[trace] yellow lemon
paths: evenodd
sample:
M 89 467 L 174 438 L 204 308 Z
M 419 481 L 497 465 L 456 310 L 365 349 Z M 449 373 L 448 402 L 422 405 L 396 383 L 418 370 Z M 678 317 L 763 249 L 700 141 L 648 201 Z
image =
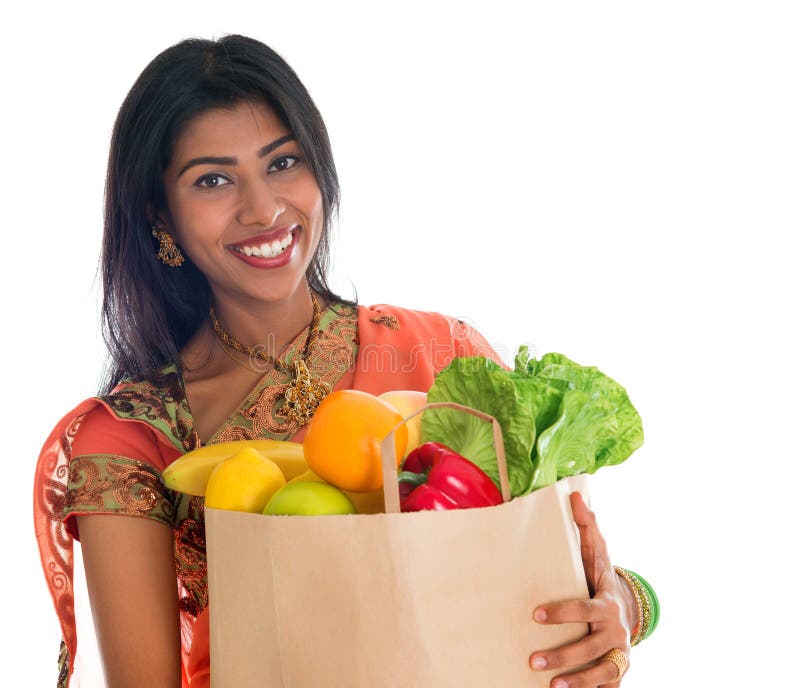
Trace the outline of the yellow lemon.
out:
M 213 470 L 206 486 L 205 503 L 210 508 L 257 513 L 261 513 L 273 494 L 287 483 L 279 466 L 274 462 L 266 458 L 255 449 L 245 448 L 233 456 L 220 462 Z

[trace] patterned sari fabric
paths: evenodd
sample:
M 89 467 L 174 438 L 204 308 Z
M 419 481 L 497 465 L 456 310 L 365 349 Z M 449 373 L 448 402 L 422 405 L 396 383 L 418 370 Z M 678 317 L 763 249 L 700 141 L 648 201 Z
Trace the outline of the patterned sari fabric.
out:
M 122 380 L 110 395 L 85 400 L 58 422 L 41 451 L 34 488 L 34 521 L 44 570 L 62 629 L 63 639 L 59 655 L 58 686 L 79 685 L 73 672 L 77 648 L 72 582 L 73 540 L 78 535 L 74 519 L 83 514 L 112 513 L 150 518 L 171 528 L 174 532 L 176 577 L 180 606 L 184 686 L 208 685 L 208 594 L 203 507 L 203 498 L 173 492 L 164 487 L 159 473 L 177 457 L 201 445 L 182 380 L 174 363 L 135 379 Z M 313 375 L 336 389 L 352 388 L 377 393 L 393 389 L 429 389 L 435 374 L 455 356 L 485 355 L 498 361 L 497 355 L 480 335 L 456 318 L 387 306 L 356 307 L 333 303 L 322 315 L 318 342 L 310 354 L 309 367 Z M 206 444 L 245 439 L 301 439 L 305 429 L 279 415 L 290 376 L 271 367 Z M 287 360 L 303 347 L 307 332 L 303 332 L 287 347 Z

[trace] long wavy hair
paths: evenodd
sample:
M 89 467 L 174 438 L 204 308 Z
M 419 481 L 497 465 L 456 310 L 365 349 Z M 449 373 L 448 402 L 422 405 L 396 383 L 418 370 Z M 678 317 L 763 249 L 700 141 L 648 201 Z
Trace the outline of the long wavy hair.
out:
M 196 39 L 185 40 L 160 53 L 141 73 L 122 104 L 113 129 L 106 177 L 103 244 L 100 262 L 103 289 L 102 332 L 109 354 L 100 382 L 100 394 L 108 394 L 119 381 L 174 362 L 182 374 L 179 352 L 208 315 L 211 293 L 207 279 L 188 257 L 179 268 L 171 268 L 155 258 L 158 244 L 150 232 L 150 212 L 167 208 L 161 175 L 171 161 L 174 143 L 188 122 L 212 108 L 230 107 L 240 102 L 266 102 L 295 136 L 321 189 L 324 217 L 322 236 L 306 275 L 311 288 L 328 298 L 355 304 L 333 293 L 328 283 L 331 226 L 339 206 L 339 184 L 325 123 L 304 85 L 283 58 L 263 43 L 240 35 L 229 35 L 215 41 Z

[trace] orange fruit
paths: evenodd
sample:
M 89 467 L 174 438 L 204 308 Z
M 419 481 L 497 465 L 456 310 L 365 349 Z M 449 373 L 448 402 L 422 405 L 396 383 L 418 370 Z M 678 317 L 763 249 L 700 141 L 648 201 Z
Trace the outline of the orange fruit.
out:
M 359 390 L 339 390 L 330 394 L 321 402 L 308 426 L 303 442 L 304 453 L 309 469 L 327 482 L 341 489 L 356 492 L 368 492 L 382 487 L 383 481 L 380 443 L 404 418 L 390 404 L 374 395 Z M 405 426 L 400 426 L 395 433 L 395 452 L 396 466 L 400 465 L 406 446 L 408 433 Z

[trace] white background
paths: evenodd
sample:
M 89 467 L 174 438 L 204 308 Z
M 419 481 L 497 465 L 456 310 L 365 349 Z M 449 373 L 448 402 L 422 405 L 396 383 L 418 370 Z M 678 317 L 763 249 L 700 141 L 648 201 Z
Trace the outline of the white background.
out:
M 83 8 L 76 3 L 30 4 L 3 16 L 2 217 L 5 239 L 3 279 L 5 464 L 1 683 L 24 675 L 24 686 L 53 685 L 59 633 L 37 558 L 31 520 L 31 483 L 38 450 L 58 418 L 95 391 L 103 351 L 98 332 L 98 290 L 93 278 L 99 254 L 105 156 L 115 113 L 135 77 L 159 51 L 185 37 L 246 33 L 278 49 L 305 82 L 328 124 L 344 195 L 335 259 L 335 284 L 347 295 L 355 283 L 361 303 L 393 303 L 466 317 L 497 347 L 510 353 L 522 341 L 599 367 L 626 386 L 645 423 L 646 443 L 626 464 L 596 474 L 593 503 L 615 561 L 645 574 L 659 592 L 664 614 L 657 633 L 634 651 L 626 687 L 788 685 L 796 680 L 797 574 L 790 557 L 797 542 L 793 508 L 798 476 L 797 252 L 800 151 L 800 24 L 792 2 L 674 2 L 451 3 L 131 3 Z

